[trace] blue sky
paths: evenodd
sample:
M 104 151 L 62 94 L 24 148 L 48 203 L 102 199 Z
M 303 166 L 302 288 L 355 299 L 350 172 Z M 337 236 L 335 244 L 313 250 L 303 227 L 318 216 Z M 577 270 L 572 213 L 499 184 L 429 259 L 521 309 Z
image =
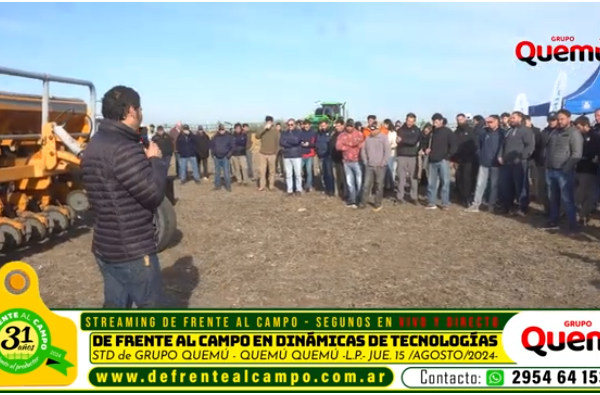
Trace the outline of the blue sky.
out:
M 514 49 L 517 42 L 527 39 L 540 44 L 549 44 L 551 35 L 575 36 L 578 43 L 597 43 L 600 35 L 596 25 L 590 22 L 580 23 L 570 18 L 580 15 L 599 15 L 600 5 L 592 3 L 477 3 L 68 3 L 0 3 L 0 65 L 91 80 L 101 94 L 114 85 L 129 85 L 141 93 L 146 123 L 234 121 L 260 121 L 267 113 L 279 118 L 304 116 L 313 110 L 316 100 L 347 101 L 351 117 L 362 119 L 371 112 L 383 117 L 402 118 L 409 110 L 427 118 L 438 110 L 451 119 L 458 112 L 490 114 L 512 109 L 517 94 L 525 92 L 531 104 L 548 100 L 559 71 L 567 71 L 569 76 L 568 91 L 576 89 L 593 71 L 595 65 L 549 63 L 533 68 L 515 60 Z M 35 82 L 0 76 L 0 90 L 39 93 L 41 87 Z M 55 84 L 51 90 L 54 95 L 85 97 L 85 90 Z

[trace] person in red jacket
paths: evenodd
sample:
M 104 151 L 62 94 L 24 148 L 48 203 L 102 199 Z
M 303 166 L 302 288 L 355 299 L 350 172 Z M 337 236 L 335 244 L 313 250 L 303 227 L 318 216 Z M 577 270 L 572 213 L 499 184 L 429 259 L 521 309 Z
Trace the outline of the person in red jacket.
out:
M 346 130 L 340 134 L 336 142 L 336 149 L 342 152 L 344 167 L 344 172 L 346 176 L 347 192 L 347 207 L 354 208 L 358 207 L 359 192 L 362 187 L 362 171 L 360 163 L 360 152 L 364 139 L 363 134 L 354 128 L 354 120 L 348 119 L 346 123 Z

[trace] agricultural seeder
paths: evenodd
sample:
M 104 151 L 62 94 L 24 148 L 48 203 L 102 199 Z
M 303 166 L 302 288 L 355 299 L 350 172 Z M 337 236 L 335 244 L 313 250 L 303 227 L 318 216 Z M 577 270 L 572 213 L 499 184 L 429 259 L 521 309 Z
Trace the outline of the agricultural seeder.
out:
M 0 75 L 5 75 L 42 81 L 43 91 L 41 96 L 0 92 L 0 252 L 19 247 L 31 241 L 40 241 L 57 234 L 66 232 L 75 222 L 80 214 L 90 209 L 90 203 L 80 181 L 80 161 L 87 143 L 95 131 L 96 91 L 92 82 L 0 67 Z M 175 212 L 170 202 L 166 198 L 156 214 L 155 222 L 159 249 L 167 248 L 176 230 Z M 90 89 L 89 102 L 77 99 L 50 97 L 50 82 L 82 86 Z

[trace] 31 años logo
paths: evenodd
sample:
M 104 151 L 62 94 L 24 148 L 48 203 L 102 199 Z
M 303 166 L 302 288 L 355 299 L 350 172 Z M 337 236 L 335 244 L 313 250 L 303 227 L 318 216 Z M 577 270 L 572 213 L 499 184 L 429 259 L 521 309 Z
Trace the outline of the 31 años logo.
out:
M 537 45 L 530 41 L 522 41 L 517 44 L 515 48 L 515 55 L 518 60 L 531 66 L 535 66 L 540 62 L 549 62 L 553 60 L 559 62 L 589 62 L 600 61 L 600 47 L 587 44 L 582 45 L 578 44 L 570 44 L 575 42 L 575 36 L 552 36 L 551 41 L 556 44 L 544 45 Z

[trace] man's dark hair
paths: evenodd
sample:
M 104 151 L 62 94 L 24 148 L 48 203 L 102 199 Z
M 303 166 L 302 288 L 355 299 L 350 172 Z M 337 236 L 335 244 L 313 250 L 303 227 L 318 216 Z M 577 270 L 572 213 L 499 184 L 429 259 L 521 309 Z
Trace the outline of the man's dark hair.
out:
M 511 114 L 519 116 L 522 120 L 525 120 L 525 116 L 522 112 L 518 111 L 513 111 L 513 113 Z
M 456 118 L 461 117 L 466 117 L 464 113 L 458 113 L 456 116 Z
M 276 126 L 280 126 L 281 127 L 282 126 L 280 122 L 278 122 L 277 121 Z
M 474 122 L 479 123 L 483 122 L 485 121 L 483 117 L 484 116 L 479 115 L 475 115 L 473 118 Z
M 415 119 L 416 119 L 416 115 L 414 113 L 410 112 L 406 115 L 407 120 L 408 118 Z
M 375 120 L 378 118 L 374 115 L 368 115 L 367 120 Z
M 302 124 L 305 125 L 311 125 L 311 124 L 310 120 L 306 119 L 302 121 Z
M 445 119 L 442 114 L 438 113 L 434 113 L 431 119 L 432 121 L 441 120 L 443 121 Z
M 355 125 L 354 119 L 350 118 L 346 121 L 346 124 L 345 125 L 349 127 L 354 127 Z
M 500 122 L 500 117 L 496 114 L 492 114 L 494 115 L 490 115 L 489 117 L 499 122 Z
M 445 118 L 442 119 L 443 125 L 444 126 L 446 126 L 448 122 L 449 121 Z
M 433 127 L 433 125 L 431 123 L 427 122 L 427 124 L 426 122 L 424 126 L 423 124 L 423 130 L 428 129 L 432 129 Z
M 164 130 L 164 127 L 161 125 L 160 124 L 157 128 L 157 130 Z
M 250 126 L 246 123 L 244 123 L 243 122 L 242 127 L 248 127 Z
M 335 123 L 337 125 L 344 125 L 345 123 L 343 119 L 340 118 L 336 120 Z
M 561 109 L 556 113 L 561 114 L 562 114 L 568 117 L 572 117 L 570 116 L 572 115 L 570 111 L 566 109 Z
M 589 118 L 586 116 L 582 115 L 575 119 L 574 124 L 586 127 L 590 127 L 591 125 Z
M 149 127 L 151 128 L 155 128 L 155 125 L 154 124 L 150 124 Z
M 240 123 L 236 123 L 234 126 L 234 128 L 239 128 L 237 127 L 241 128 L 242 126 L 242 124 Z
M 131 107 L 137 110 L 140 108 L 141 104 L 140 96 L 134 89 L 124 86 L 119 85 L 112 88 L 106 92 L 102 99 L 102 109 L 101 111 L 103 118 L 115 121 L 121 121 L 125 120 Z
M 500 117 L 502 118 L 506 117 L 510 117 L 510 114 L 506 112 L 503 112 Z
M 273 122 L 274 120 L 274 118 L 272 116 L 268 115 L 265 118 L 265 122 Z

